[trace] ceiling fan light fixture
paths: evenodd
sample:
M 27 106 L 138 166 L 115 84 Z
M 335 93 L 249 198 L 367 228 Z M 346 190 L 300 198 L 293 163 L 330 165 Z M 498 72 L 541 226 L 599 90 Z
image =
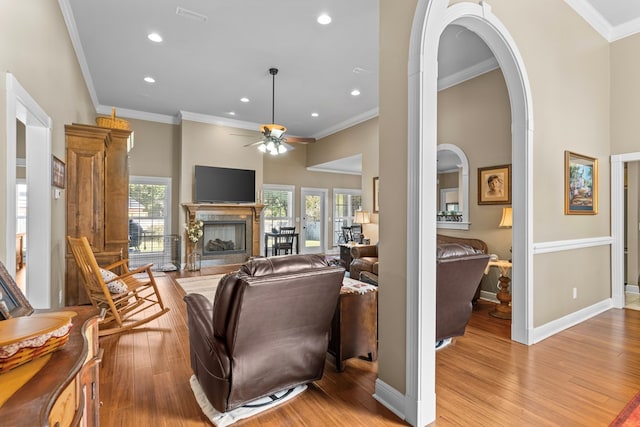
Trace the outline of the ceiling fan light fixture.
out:
M 277 148 L 277 150 L 279 154 L 283 154 L 287 152 L 287 148 L 282 144 L 279 144 Z
M 263 153 L 265 153 L 267 150 L 266 145 L 263 143 L 258 146 L 258 150 Z
M 275 138 L 281 138 L 282 135 L 286 132 L 287 128 L 281 125 L 275 124 L 271 123 L 273 124 L 266 124 L 262 126 L 262 130 L 266 137 L 267 136 L 271 136 Z

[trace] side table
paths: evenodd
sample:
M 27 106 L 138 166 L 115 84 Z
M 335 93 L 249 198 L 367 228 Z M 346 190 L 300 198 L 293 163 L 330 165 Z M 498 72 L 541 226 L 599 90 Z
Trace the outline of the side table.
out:
M 497 284 L 498 292 L 496 296 L 500 303 L 489 313 L 491 316 L 503 319 L 512 319 L 512 309 L 510 304 L 512 299 L 511 295 L 509 292 L 509 287 L 511 279 L 508 276 L 509 272 L 512 267 L 512 262 L 505 260 L 498 260 L 489 262 L 484 274 L 488 274 L 490 267 L 497 267 L 500 271 L 499 283 Z
M 352 290 L 347 286 L 343 286 L 332 322 L 328 352 L 335 357 L 337 371 L 341 373 L 344 369 L 344 361 L 353 357 L 366 355 L 371 361 L 377 360 L 377 289 L 373 286 L 350 279 L 350 283 L 361 283 L 366 290 L 362 293 Z

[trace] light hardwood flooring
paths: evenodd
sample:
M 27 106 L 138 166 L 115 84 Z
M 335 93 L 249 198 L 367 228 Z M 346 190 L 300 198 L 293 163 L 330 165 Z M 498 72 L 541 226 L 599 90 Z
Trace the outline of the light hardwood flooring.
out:
M 510 322 L 490 317 L 491 303 L 481 301 L 477 306 L 466 334 L 436 354 L 437 426 L 606 426 L 640 389 L 640 311 L 614 309 L 530 347 L 509 341 Z M 104 352 L 100 375 L 100 396 L 103 403 L 100 413 L 101 426 L 209 426 L 194 399 L 188 381 L 190 374 L 186 317 L 182 289 L 172 280 L 173 274 L 157 278 L 161 293 L 171 311 L 143 328 L 118 335 L 99 339 Z M 373 398 L 378 363 L 355 359 L 348 360 L 344 373 L 337 373 L 329 356 L 323 379 L 310 386 L 302 395 L 275 409 L 236 424 L 240 426 L 396 426 L 407 425 Z M 204 269 L 200 274 L 212 274 L 220 271 Z M 182 276 L 194 273 L 178 273 Z

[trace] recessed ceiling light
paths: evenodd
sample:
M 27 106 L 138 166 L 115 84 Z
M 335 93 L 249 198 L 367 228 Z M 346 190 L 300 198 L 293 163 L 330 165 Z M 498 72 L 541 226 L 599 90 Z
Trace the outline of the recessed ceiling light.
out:
M 325 14 L 321 14 L 323 15 L 318 16 L 317 21 L 319 24 L 324 25 L 331 23 L 332 19 L 329 15 Z
M 353 96 L 358 96 L 360 95 L 360 91 L 357 89 L 353 89 L 355 90 L 352 90 L 350 94 Z
M 163 41 L 163 39 L 159 34 L 155 33 L 151 33 L 149 34 L 148 35 L 148 39 L 154 42 L 159 43 Z
M 155 83 L 156 81 L 153 77 L 149 76 L 145 76 L 147 77 L 144 77 L 144 81 L 148 83 Z
M 319 115 L 318 113 L 314 112 L 310 114 L 312 115 L 310 116 L 314 117 L 318 117 Z
M 229 113 L 228 111 L 228 115 L 234 116 L 236 113 L 234 111 L 230 111 Z
M 246 103 L 250 102 L 249 98 L 244 97 L 240 99 L 241 102 Z

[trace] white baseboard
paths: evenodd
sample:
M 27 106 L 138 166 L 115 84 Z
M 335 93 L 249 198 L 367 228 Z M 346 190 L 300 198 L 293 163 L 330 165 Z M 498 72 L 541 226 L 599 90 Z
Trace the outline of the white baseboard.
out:
M 379 402 L 403 420 L 405 420 L 405 396 L 401 393 L 381 380 L 376 378 L 375 387 L 375 391 L 373 397 Z
M 486 290 L 481 290 L 480 297 L 480 299 L 496 303 L 497 303 L 501 302 L 497 299 L 495 292 L 485 291 Z
M 535 327 L 532 331 L 533 343 L 537 343 L 549 337 L 589 319 L 613 307 L 613 299 L 609 298 L 602 301 L 553 321 L 539 327 Z
M 625 292 L 637 294 L 640 293 L 640 288 L 638 285 L 626 284 L 625 287 Z

